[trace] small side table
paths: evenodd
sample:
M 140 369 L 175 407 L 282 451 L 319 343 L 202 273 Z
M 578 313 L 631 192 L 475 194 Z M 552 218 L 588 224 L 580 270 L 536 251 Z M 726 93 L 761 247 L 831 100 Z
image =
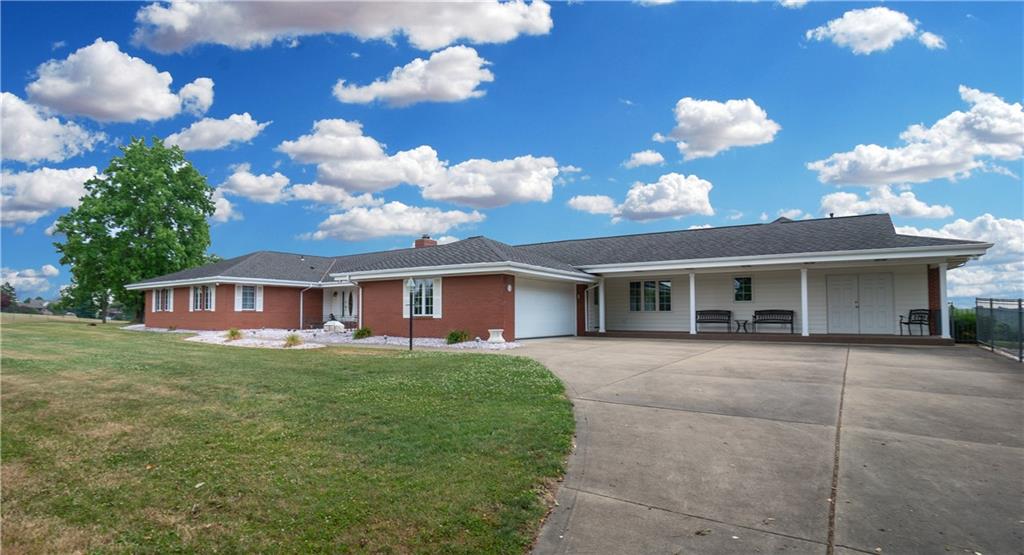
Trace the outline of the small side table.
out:
M 749 320 L 743 319 L 735 319 L 736 325 L 736 333 L 740 333 L 741 329 L 743 333 L 749 333 L 747 325 Z

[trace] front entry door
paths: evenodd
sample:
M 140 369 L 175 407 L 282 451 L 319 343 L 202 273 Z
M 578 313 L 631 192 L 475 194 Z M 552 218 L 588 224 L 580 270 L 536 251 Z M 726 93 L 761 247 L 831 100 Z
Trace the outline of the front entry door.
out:
M 827 297 L 828 333 L 849 333 L 854 334 L 859 332 L 858 297 L 858 281 L 856 275 L 829 275 L 827 279 Z
M 887 273 L 878 274 L 838 275 L 827 276 L 827 294 L 828 328 L 829 333 L 890 334 L 894 332 L 893 284 L 892 275 Z
M 892 274 L 883 273 L 878 274 L 860 274 L 859 279 L 859 308 L 860 334 L 894 334 L 893 283 Z

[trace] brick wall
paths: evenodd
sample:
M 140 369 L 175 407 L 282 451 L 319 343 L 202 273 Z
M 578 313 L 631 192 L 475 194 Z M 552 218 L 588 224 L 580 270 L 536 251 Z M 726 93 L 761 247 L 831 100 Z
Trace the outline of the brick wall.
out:
M 940 293 L 939 272 L 938 268 L 928 268 L 927 278 L 928 284 L 928 307 L 931 313 L 930 324 L 930 332 L 933 336 L 939 334 L 939 319 L 941 318 Z
M 145 324 L 150 327 L 175 327 L 180 329 L 217 330 L 235 327 L 242 329 L 271 328 L 294 329 L 299 322 L 299 294 L 301 288 L 263 286 L 263 312 L 252 311 L 236 312 L 234 308 L 235 284 L 222 284 L 217 287 L 215 311 L 189 311 L 189 287 L 174 288 L 173 312 L 152 312 L 153 291 L 146 291 L 145 297 L 146 309 L 144 317 Z M 302 294 L 304 327 L 322 320 L 322 289 L 310 289 Z
M 442 278 L 442 318 L 418 317 L 414 320 L 414 337 L 445 337 L 449 331 L 457 329 L 467 330 L 471 337 L 488 338 L 488 328 L 503 328 L 505 340 L 513 340 L 515 327 L 514 276 L 492 275 L 447 277 Z M 402 280 L 362 282 L 363 300 L 363 325 L 371 329 L 374 335 L 407 336 L 409 321 L 402 316 L 404 290 Z
M 577 297 L 576 304 L 576 316 L 577 336 L 583 337 L 586 332 L 586 311 L 587 307 L 586 300 L 586 291 L 587 285 L 583 284 L 578 284 L 576 287 L 576 293 Z

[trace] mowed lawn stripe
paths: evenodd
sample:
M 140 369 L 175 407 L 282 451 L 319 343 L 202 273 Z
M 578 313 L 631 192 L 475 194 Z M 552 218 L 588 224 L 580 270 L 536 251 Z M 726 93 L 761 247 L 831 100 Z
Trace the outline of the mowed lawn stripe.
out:
M 89 551 L 101 552 L 318 551 L 347 552 L 522 552 L 527 549 L 546 510 L 544 487 L 562 474 L 573 431 L 572 413 L 561 383 L 537 362 L 520 357 L 335 348 L 295 351 L 221 347 L 184 342 L 181 335 L 126 332 L 111 326 L 50 322 L 4 324 L 2 331 L 3 548 L 15 552 Z

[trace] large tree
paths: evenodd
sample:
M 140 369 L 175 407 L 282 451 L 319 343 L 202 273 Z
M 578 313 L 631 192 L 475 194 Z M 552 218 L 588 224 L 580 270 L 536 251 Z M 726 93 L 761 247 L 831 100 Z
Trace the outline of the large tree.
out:
M 144 302 L 141 293 L 125 290 L 125 284 L 203 264 L 210 241 L 208 219 L 213 213 L 212 189 L 201 174 L 190 164 L 178 146 L 168 147 L 155 137 L 149 146 L 143 139 L 133 138 L 110 163 L 104 172 L 85 183 L 86 194 L 78 206 L 57 220 L 56 231 L 64 235 L 66 241 L 53 243 L 62 256 L 60 263 L 70 265 L 78 298 L 97 298 L 104 321 L 111 301 L 115 299 L 125 305 L 126 313 L 141 316 Z

